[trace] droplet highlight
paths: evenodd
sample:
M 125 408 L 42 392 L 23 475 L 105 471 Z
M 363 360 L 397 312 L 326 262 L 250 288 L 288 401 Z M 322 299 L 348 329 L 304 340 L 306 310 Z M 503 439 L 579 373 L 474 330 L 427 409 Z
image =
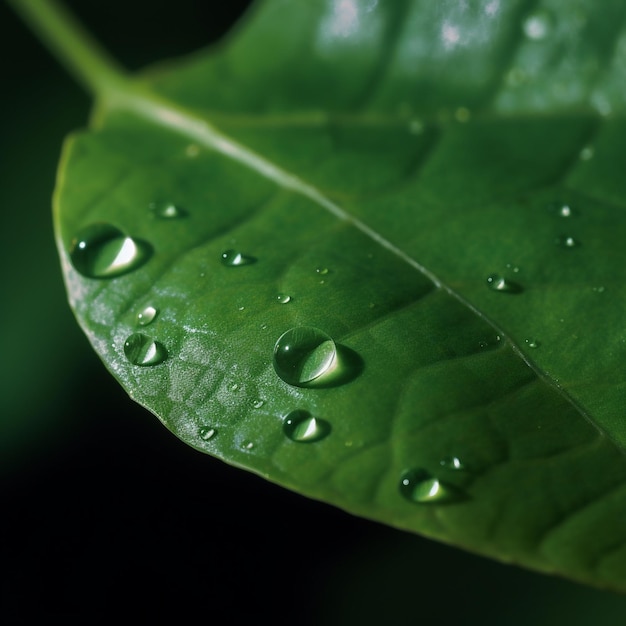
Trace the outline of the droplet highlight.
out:
M 142 366 L 151 366 L 159 364 L 165 361 L 168 355 L 164 346 L 159 342 L 141 333 L 135 333 L 128 337 L 124 345 L 124 352 L 127 358 L 133 365 Z
M 567 249 L 573 249 L 581 246 L 580 241 L 575 238 L 571 236 L 566 235 L 562 235 L 555 239 L 555 243 L 560 247 Z
M 76 270 L 84 276 L 91 278 L 112 278 L 125 274 L 138 268 L 148 260 L 152 253 L 152 247 L 146 242 L 126 236 L 121 230 L 109 224 L 103 223 L 96 223 L 88 226 L 80 231 L 73 239 L 70 250 L 70 259 Z
M 460 458 L 456 456 L 449 456 L 444 458 L 440 462 L 441 466 L 447 469 L 460 471 L 465 469 L 464 465 Z
M 146 326 L 152 323 L 156 318 L 159 312 L 157 308 L 149 305 L 137 314 L 137 321 L 140 326 Z
M 276 372 L 281 379 L 289 384 L 297 386 L 305 386 L 328 374 L 334 369 L 337 359 L 337 351 L 336 344 L 330 336 L 318 328 L 312 327 L 295 327 L 282 334 L 275 344 L 273 356 L 273 365 Z
M 315 417 L 306 411 L 302 410 L 296 410 L 289 413 L 284 420 L 283 425 L 283 432 L 290 440 L 300 443 L 311 443 L 319 441 L 328 436 L 331 430 L 331 426 L 329 422 L 323 419 Z
M 523 291 L 522 287 L 518 283 L 511 281 L 500 275 L 495 273 L 488 276 L 486 280 L 488 287 L 493 291 L 502 293 L 515 294 L 520 293 Z
M 209 441 L 214 437 L 216 433 L 216 429 L 208 426 L 203 426 L 198 431 L 198 436 L 204 441 Z
M 403 473 L 400 482 L 400 492 L 408 501 L 418 504 L 440 504 L 458 501 L 462 499 L 462 493 L 457 489 L 451 485 L 447 484 L 423 469 L 411 469 Z
M 539 10 L 532 13 L 523 21 L 523 33 L 530 39 L 536 41 L 542 40 L 549 36 L 553 27 L 553 19 L 551 14 L 545 10 Z
M 255 262 L 257 260 L 253 257 L 245 254 L 233 249 L 228 249 L 221 254 L 221 260 L 222 264 L 228 267 L 237 267 L 242 266 L 249 265 Z
M 156 218 L 164 220 L 175 220 L 187 217 L 188 213 L 182 207 L 170 202 L 154 202 L 149 205 L 150 210 Z

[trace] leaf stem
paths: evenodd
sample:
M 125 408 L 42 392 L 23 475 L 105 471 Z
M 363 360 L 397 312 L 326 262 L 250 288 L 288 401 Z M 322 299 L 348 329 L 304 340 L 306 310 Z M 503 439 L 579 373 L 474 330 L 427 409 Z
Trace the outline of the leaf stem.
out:
M 31 28 L 72 75 L 94 96 L 102 96 L 118 88 L 120 84 L 126 81 L 126 72 L 87 32 L 77 20 L 59 3 L 54 0 L 8 0 L 15 10 Z

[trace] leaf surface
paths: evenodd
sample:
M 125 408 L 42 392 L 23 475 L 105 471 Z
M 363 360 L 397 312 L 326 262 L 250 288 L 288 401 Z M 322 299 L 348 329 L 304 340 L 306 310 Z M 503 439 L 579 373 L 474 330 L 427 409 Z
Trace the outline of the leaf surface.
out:
M 626 259 L 621 146 L 624 135 L 622 78 L 626 61 L 625 10 L 619 2 L 607 2 L 599 12 L 590 1 L 563 8 L 556 3 L 316 1 L 273 0 L 256 5 L 225 45 L 147 70 L 97 103 L 90 131 L 75 134 L 66 145 L 55 198 L 57 238 L 73 310 L 99 355 L 133 398 L 156 414 L 176 435 L 195 448 L 345 510 L 506 561 L 615 589 L 625 589 L 626 430 L 622 421 L 625 344 L 622 326 Z M 307 383 L 286 382 L 272 365 L 275 343 L 287 330 L 302 327 L 319 328 L 337 343 L 335 369 Z M 307 419 L 317 440 L 294 428 L 297 419 Z M 111 229 L 134 239 L 122 247 Z M 243 263 L 223 263 L 238 252 Z

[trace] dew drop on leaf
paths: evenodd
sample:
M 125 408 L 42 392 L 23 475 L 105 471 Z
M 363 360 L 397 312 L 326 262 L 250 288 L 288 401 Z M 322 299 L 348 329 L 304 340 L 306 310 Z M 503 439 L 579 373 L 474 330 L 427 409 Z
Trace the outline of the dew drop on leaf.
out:
M 276 299 L 278 303 L 283 304 L 289 303 L 291 301 L 291 297 L 287 294 L 281 293 L 277 295 Z
M 534 349 L 538 348 L 541 345 L 539 341 L 533 338 L 527 338 L 529 339 L 525 339 L 525 343 L 529 348 Z
M 208 441 L 214 437 L 216 433 L 216 429 L 208 426 L 204 426 L 198 430 L 198 434 L 201 439 L 205 441 Z
M 320 267 L 316 268 L 316 273 L 320 275 L 327 275 L 329 272 L 328 268 L 324 267 Z
M 562 235 L 555 239 L 555 243 L 560 247 L 567 249 L 571 249 L 579 247 L 581 245 L 580 241 L 571 236 Z
M 109 224 L 103 223 L 94 223 L 81 230 L 73 239 L 70 251 L 70 258 L 75 269 L 84 276 L 91 278 L 111 278 L 122 275 L 136 269 L 145 263 L 150 257 L 152 253 L 152 247 L 145 242 L 127 236 L 117 228 Z
M 441 466 L 447 469 L 458 470 L 462 470 L 466 468 L 458 456 L 449 456 L 444 458 L 440 462 Z
M 282 334 L 277 341 L 274 348 L 273 361 L 274 368 L 279 377 L 289 384 L 297 386 L 304 386 L 331 372 L 336 364 L 337 350 L 335 343 L 331 337 L 321 330 L 313 327 L 295 327 Z
M 133 365 L 144 366 L 151 366 L 159 364 L 165 361 L 167 357 L 167 352 L 164 346 L 160 343 L 141 333 L 135 333 L 128 337 L 124 345 L 124 352 L 127 358 Z
M 153 306 L 149 305 L 137 314 L 137 318 L 138 324 L 142 326 L 146 326 L 150 324 L 157 317 L 158 313 L 158 309 Z
M 539 10 L 530 14 L 523 22 L 523 31 L 527 38 L 535 41 L 539 41 L 544 39 L 551 33 L 553 25 L 553 19 L 551 14 L 545 10 Z
M 257 260 L 251 256 L 245 255 L 238 251 L 233 249 L 228 249 L 221 254 L 221 258 L 222 264 L 228 267 L 235 267 L 247 265 L 254 263 Z
M 448 503 L 458 501 L 462 499 L 462 493 L 454 487 L 443 482 L 425 470 L 423 469 L 413 469 L 403 472 L 400 482 L 400 492 L 408 501 L 418 504 L 427 504 Z
M 164 202 L 160 203 L 154 202 L 149 205 L 149 207 L 155 217 L 164 220 L 171 220 L 183 218 L 187 216 L 187 212 L 179 206 L 169 202 Z
M 302 410 L 294 410 L 287 415 L 283 423 L 283 431 L 290 440 L 301 443 L 310 443 L 319 441 L 326 437 L 331 431 L 330 423 L 320 418 L 316 418 L 306 411 Z
M 489 288 L 494 291 L 504 293 L 514 294 L 522 292 L 522 288 L 519 284 L 509 280 L 502 276 L 494 273 L 488 276 L 486 281 Z

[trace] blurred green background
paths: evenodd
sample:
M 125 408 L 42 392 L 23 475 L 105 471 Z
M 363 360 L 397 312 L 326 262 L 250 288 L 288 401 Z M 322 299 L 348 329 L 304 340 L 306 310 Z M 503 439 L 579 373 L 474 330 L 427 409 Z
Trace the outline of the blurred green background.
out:
M 0 126 L 0 228 L 3 281 L 1 316 L 2 384 L 0 419 L 1 547 L 0 619 L 5 623 L 33 623 L 53 617 L 92 625 L 119 615 L 185 619 L 197 615 L 220 624 L 261 623 L 311 625 L 438 624 L 525 625 L 613 625 L 626 619 L 626 598 L 500 564 L 351 516 L 329 506 L 308 500 L 190 449 L 168 432 L 153 416 L 129 400 L 89 347 L 68 309 L 52 235 L 50 200 L 63 136 L 87 123 L 90 100 L 3 2 L 0 8 L 2 87 Z M 128 69 L 194 50 L 218 39 L 249 2 L 134 2 L 86 0 L 67 3 Z

